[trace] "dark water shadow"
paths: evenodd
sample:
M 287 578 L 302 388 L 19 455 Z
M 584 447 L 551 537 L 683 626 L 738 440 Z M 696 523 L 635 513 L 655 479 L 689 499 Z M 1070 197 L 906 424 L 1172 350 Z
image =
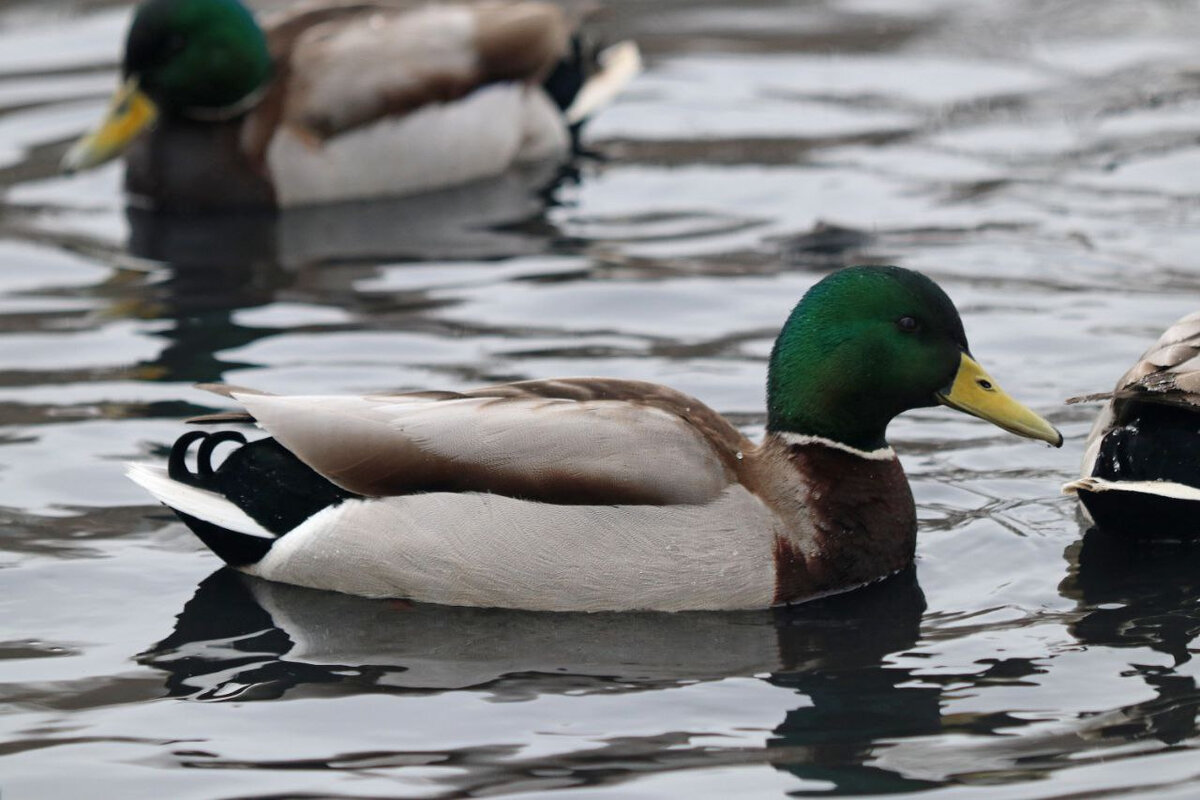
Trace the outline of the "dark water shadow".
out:
M 843 651 L 828 667 L 776 671 L 767 679 L 777 685 L 793 686 L 811 702 L 791 710 L 775 731 L 773 764 L 799 777 L 824 782 L 826 788 L 791 793 L 795 796 L 890 794 L 953 785 L 1000 785 L 1026 782 L 1051 773 L 1184 745 L 1196 738 L 1200 691 L 1193 677 L 1177 670 L 1190 661 L 1200 625 L 1200 545 L 1135 543 L 1093 530 L 1066 550 L 1069 573 L 1059 587 L 1060 594 L 1077 602 L 1077 612 L 1068 615 L 1068 631 L 1088 648 L 1126 648 L 1143 653 L 1130 659 L 1126 676 L 1143 681 L 1155 694 L 1150 699 L 1113 708 L 1100 701 L 1097 709 L 1047 725 L 1034 715 L 1006 711 L 943 713 L 948 696 L 985 692 L 991 687 L 1035 686 L 1052 667 L 1050 660 L 998 655 L 975 662 L 984 670 L 926 673 L 888 665 L 885 653 L 873 667 L 863 668 Z M 916 633 L 906 634 L 902 617 L 886 628 L 881 617 L 868 628 L 871 636 L 887 630 L 893 638 L 881 647 L 899 654 L 916 640 Z M 1168 656 L 1172 664 L 1142 663 L 1146 648 Z M 957 747 L 946 747 L 944 736 L 959 734 Z
M 229 213 L 181 214 L 158 213 L 130 207 L 126 212 L 130 226 L 129 251 L 134 255 L 164 262 L 176 268 L 250 267 L 266 260 L 289 272 L 320 264 L 364 262 L 433 261 L 441 259 L 489 260 L 543 252 L 547 246 L 545 231 L 539 228 L 546 205 L 567 173 L 555 165 L 542 165 L 454 188 L 412 196 L 296 208 L 277 212 L 238 211 Z
M 729 677 L 812 670 L 826 663 L 876 667 L 885 654 L 915 642 L 923 600 L 914 576 L 903 576 L 856 594 L 788 608 L 730 612 L 553 613 L 432 605 L 399 600 L 373 600 L 264 581 L 222 568 L 205 579 L 179 615 L 174 632 L 138 657 L 141 662 L 165 671 L 170 695 L 195 699 L 214 699 L 232 682 L 244 688 L 239 697 L 280 698 L 309 683 L 348 683 L 347 690 L 441 691 L 483 687 L 508 700 L 506 678 L 520 674 L 546 676 L 534 694 L 580 690 L 579 678 L 633 690 Z M 531 684 L 521 680 L 518 695 L 531 692 Z
M 925 600 L 912 570 L 886 583 L 837 597 L 837 606 L 807 610 L 802 605 L 776 618 L 783 656 L 780 666 L 766 679 L 772 684 L 794 690 L 808 701 L 788 711 L 768 742 L 768 755 L 775 767 L 808 781 L 827 783 L 830 789 L 811 792 L 816 795 L 881 794 L 920 790 L 937 784 L 908 777 L 871 764 L 881 741 L 940 733 L 943 729 L 941 714 L 942 687 L 915 681 L 912 670 L 889 666 L 888 656 L 909 650 L 918 642 Z M 810 631 L 820 625 L 826 634 L 819 650 L 810 649 L 815 640 Z
M 157 334 L 169 343 L 153 361 L 140 364 L 140 375 L 158 380 L 199 382 L 219 380 L 223 371 L 245 365 L 222 361 L 216 354 L 275 334 L 278 330 L 237 324 L 235 312 L 283 301 L 340 308 L 350 312 L 344 327 L 355 327 L 360 314 L 410 312 L 437 304 L 421 291 L 362 293 L 357 283 L 378 276 L 382 265 L 452 261 L 485 262 L 546 253 L 565 245 L 561 234 L 545 217 L 559 184 L 572 176 L 558 167 L 543 167 L 506 173 L 497 178 L 420 196 L 322 206 L 282 211 L 175 215 L 128 208 L 130 255 L 164 265 L 162 278 L 131 292 L 119 309 L 126 316 L 170 320 L 173 326 Z
M 282 701 L 367 694 L 424 695 L 466 690 L 503 703 L 549 696 L 673 691 L 700 682 L 751 677 L 785 690 L 763 746 L 715 743 L 705 733 L 680 730 L 654 735 L 610 737 L 582 751 L 523 758 L 518 747 L 430 752 L 335 753 L 319 763 L 223 761 L 206 756 L 203 767 L 356 769 L 368 764 L 442 763 L 467 768 L 460 774 L 438 778 L 454 792 L 502 791 L 531 780 L 545 788 L 619 783 L 648 773 L 715 766 L 768 765 L 805 782 L 794 796 L 895 794 L 952 785 L 1009 784 L 1099 760 L 1130 756 L 1132 742 L 1175 744 L 1194 736 L 1198 693 L 1191 678 L 1161 667 L 1130 665 L 1157 694 L 1150 700 L 1049 725 L 1016 712 L 945 712 L 950 697 L 997 687 L 1033 686 L 1049 665 L 1015 656 L 982 659 L 959 670 L 929 672 L 911 650 L 937 644 L 921 637 L 925 599 L 913 570 L 862 590 L 797 606 L 749 612 L 597 614 L 558 614 L 376 601 L 260 581 L 223 568 L 202 582 L 169 635 L 138 656 L 138 662 L 162 674 L 167 695 L 188 701 Z M 1200 619 L 1193 600 L 1198 552 L 1131 565 L 1121 551 L 1093 550 L 1091 538 L 1061 590 L 1089 609 L 1071 629 L 1082 643 L 1120 647 L 1151 647 L 1183 657 Z M 959 747 L 945 748 L 946 735 L 958 736 Z
M 831 781 L 848 791 L 914 788 L 913 782 L 864 765 L 878 739 L 939 730 L 939 689 L 906 689 L 910 671 L 888 667 L 887 657 L 916 643 L 925 602 L 913 570 L 858 592 L 792 607 L 746 612 L 642 613 L 543 613 L 378 601 L 266 582 L 224 568 L 206 578 L 183 609 L 171 634 L 138 656 L 138 662 L 163 673 L 168 696 L 194 701 L 267 701 L 373 693 L 428 694 L 458 690 L 482 691 L 495 701 L 527 700 L 542 695 L 656 691 L 734 677 L 757 677 L 796 693 L 795 708 L 784 707 L 766 750 L 710 745 L 665 750 L 659 736 L 606 741 L 601 751 L 554 756 L 553 765 L 505 759 L 503 773 L 484 778 L 498 763 L 461 779 L 477 790 L 482 780 L 491 787 L 536 768 L 579 772 L 581 782 L 593 781 L 605 752 L 626 764 L 604 778 L 605 783 L 644 772 L 719 764 L 766 763 L 801 777 Z M 444 757 L 494 763 L 498 755 L 458 753 Z M 678 744 L 688 744 L 692 735 L 681 730 Z
M 1157 694 L 1153 699 L 1120 708 L 1100 732 L 1107 738 L 1130 741 L 1152 739 L 1171 745 L 1197 736 L 1196 716 L 1200 706 L 1200 690 L 1192 676 L 1177 674 L 1177 669 L 1191 660 L 1196 638 L 1200 633 L 1200 543 L 1138 541 L 1092 528 L 1082 539 L 1067 548 L 1065 555 L 1071 566 L 1068 576 L 1059 586 L 1060 594 L 1076 601 L 1082 614 L 1070 627 L 1071 634 L 1082 644 L 1116 648 L 1148 649 L 1165 654 L 1174 662 L 1170 666 L 1130 663 L 1130 676 L 1139 676 Z

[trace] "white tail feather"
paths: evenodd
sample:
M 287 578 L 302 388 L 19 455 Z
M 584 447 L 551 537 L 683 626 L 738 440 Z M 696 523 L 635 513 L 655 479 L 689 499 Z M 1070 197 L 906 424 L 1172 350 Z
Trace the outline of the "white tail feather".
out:
M 608 47 L 599 54 L 600 71 L 590 78 L 580 90 L 564 115 L 568 123 L 572 125 L 582 121 L 613 101 L 623 89 L 642 69 L 641 53 L 633 41 L 623 41 Z
M 1153 495 L 1171 499 L 1195 501 L 1200 501 L 1200 489 L 1187 485 L 1164 480 L 1158 481 L 1112 481 L 1094 477 L 1084 477 L 1062 485 L 1062 494 L 1076 494 L 1080 491 L 1098 492 L 1119 491 Z
M 248 535 L 272 540 L 277 538 L 235 505 L 220 495 L 170 479 L 165 468 L 152 465 L 132 463 L 127 465 L 126 475 L 161 502 L 173 509 L 225 529 Z

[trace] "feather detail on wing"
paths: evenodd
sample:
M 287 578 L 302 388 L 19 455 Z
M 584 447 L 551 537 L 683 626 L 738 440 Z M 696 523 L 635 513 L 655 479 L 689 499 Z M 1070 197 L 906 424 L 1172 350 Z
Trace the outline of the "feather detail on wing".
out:
M 266 171 L 266 153 L 271 140 L 283 121 L 293 69 L 293 52 L 299 39 L 312 28 L 331 21 L 348 19 L 371 12 L 378 4 L 369 2 L 352 2 L 348 0 L 322 0 L 318 3 L 302 3 L 283 12 L 268 15 L 262 22 L 275 70 L 269 89 L 255 109 L 247 115 L 241 134 L 242 147 L 250 163 L 262 171 Z
M 569 30 L 563 13 L 554 5 L 537 2 L 430 5 L 403 9 L 383 3 L 358 3 L 328 10 L 322 18 L 316 11 L 300 21 L 294 16 L 279 25 L 278 49 L 285 52 L 286 89 L 277 123 L 321 141 L 387 117 L 407 114 L 428 104 L 454 101 L 487 84 L 503 81 L 538 83 L 567 50 Z
M 258 394 L 269 394 L 269 393 L 254 389 L 231 384 L 215 383 L 197 383 L 194 388 L 229 398 L 233 398 L 235 394 L 243 395 Z
M 188 424 L 202 424 L 254 423 L 253 417 L 245 411 L 225 411 L 191 417 L 185 420 Z M 235 394 L 253 395 L 254 394 L 266 394 L 258 390 L 228 384 L 212 383 L 195 384 L 195 388 L 232 399 Z
M 1098 415 L 1085 443 L 1083 475 L 1092 475 L 1104 437 L 1113 426 L 1120 423 L 1143 402 L 1194 409 L 1200 406 L 1200 312 L 1195 312 L 1180 319 L 1164 332 L 1157 342 L 1139 358 L 1138 362 L 1120 378 L 1112 393 L 1093 396 L 1108 400 Z M 1071 398 L 1083 402 L 1093 397 Z
M 525 499 L 564 504 L 689 504 L 708 502 L 734 481 L 739 452 L 753 447 L 730 424 L 698 401 L 656 385 L 629 381 L 576 379 L 509 384 L 462 394 L 438 393 L 359 397 L 331 396 L 290 397 L 233 393 L 258 424 L 313 469 L 346 490 L 370 497 L 430 491 L 490 492 Z
M 1200 312 L 1196 312 L 1179 320 L 1164 332 L 1160 338 L 1119 381 L 1114 392 L 1115 400 L 1137 397 L 1150 401 L 1189 406 L 1200 406 Z

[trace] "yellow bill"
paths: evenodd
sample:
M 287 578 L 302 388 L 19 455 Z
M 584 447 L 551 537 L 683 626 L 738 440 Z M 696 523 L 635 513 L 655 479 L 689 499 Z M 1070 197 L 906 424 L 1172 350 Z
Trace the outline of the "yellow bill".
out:
M 979 364 L 963 352 L 958 371 L 950 388 L 937 394 L 938 401 L 948 406 L 983 419 L 1017 435 L 1045 441 L 1058 448 L 1063 444 L 1062 434 L 1043 418 L 1005 393 Z
M 157 106 L 138 88 L 137 78 L 129 78 L 114 94 L 107 113 L 99 127 L 78 140 L 64 156 L 61 166 L 64 171 L 72 172 L 97 166 L 119 156 L 135 137 L 154 123 L 158 115 Z

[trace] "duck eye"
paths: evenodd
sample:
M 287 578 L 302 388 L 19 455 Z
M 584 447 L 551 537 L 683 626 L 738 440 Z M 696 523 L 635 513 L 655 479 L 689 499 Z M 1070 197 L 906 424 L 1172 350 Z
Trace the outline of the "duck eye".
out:
M 179 33 L 171 33 L 167 39 L 165 45 L 165 50 L 168 55 L 173 55 L 178 53 L 185 49 L 187 44 L 187 40 L 185 36 Z
M 920 330 L 921 325 L 918 320 L 911 316 L 906 315 L 899 318 L 896 323 L 897 327 L 903 332 L 908 333 L 914 333 Z

